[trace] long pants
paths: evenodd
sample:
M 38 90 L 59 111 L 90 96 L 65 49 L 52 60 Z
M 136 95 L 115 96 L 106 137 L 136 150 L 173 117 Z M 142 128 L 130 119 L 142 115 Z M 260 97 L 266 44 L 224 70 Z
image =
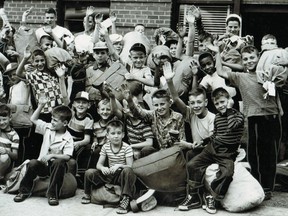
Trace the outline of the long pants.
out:
M 214 148 L 212 143 L 209 143 L 203 150 L 202 152 L 191 159 L 187 164 L 188 179 L 189 191 L 191 193 L 198 193 L 198 190 L 203 187 L 204 183 L 204 176 L 207 167 L 216 162 L 219 166 L 219 170 L 216 175 L 216 179 L 211 182 L 211 188 L 216 196 L 224 196 L 227 191 L 230 184 L 232 180 L 232 177 L 234 173 L 234 162 L 237 154 L 235 148 L 231 149 L 228 148 L 220 153 L 216 152 Z
M 251 173 L 259 182 L 262 186 L 265 191 L 272 191 L 274 190 L 276 171 L 277 158 L 278 150 L 281 138 L 281 123 L 280 119 L 278 115 L 271 115 L 269 116 L 260 116 L 248 117 L 248 144 L 247 148 L 248 156 L 248 161 L 251 167 Z
M 54 197 L 58 198 L 60 193 L 63 182 L 65 171 L 66 173 L 66 160 L 60 159 L 56 159 L 52 161 L 49 161 L 48 166 L 42 162 L 35 159 L 32 159 L 28 164 L 27 171 L 20 184 L 19 192 L 26 194 L 30 194 L 32 192 L 34 179 L 38 176 L 43 177 L 50 176 L 50 181 L 49 186 L 47 192 L 47 197 Z
M 130 168 L 122 168 L 124 169 L 119 169 L 113 174 L 105 176 L 100 170 L 96 169 L 89 169 L 85 172 L 84 185 L 84 192 L 87 194 L 91 194 L 93 187 L 95 188 L 99 188 L 105 184 L 105 183 L 109 183 L 117 185 L 120 185 L 121 189 L 121 196 L 126 195 L 133 199 L 134 196 L 136 191 L 135 184 L 137 178 L 132 169 Z

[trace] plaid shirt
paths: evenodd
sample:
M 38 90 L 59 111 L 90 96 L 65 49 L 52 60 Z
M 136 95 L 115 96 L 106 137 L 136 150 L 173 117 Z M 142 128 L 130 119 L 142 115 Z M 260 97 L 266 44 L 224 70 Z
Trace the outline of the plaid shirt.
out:
M 169 132 L 171 130 L 175 130 L 179 131 L 179 139 L 181 140 L 185 140 L 184 124 L 184 120 L 182 115 L 179 113 L 172 110 L 170 110 L 170 117 L 168 121 L 164 123 L 162 119 L 155 111 L 151 110 L 146 110 L 141 108 L 140 105 L 136 105 L 132 102 L 130 108 L 134 116 L 142 118 L 147 122 L 151 123 L 152 131 L 157 141 L 159 149 L 165 149 L 172 146 L 173 145 Z
M 50 113 L 55 106 L 64 104 L 63 97 L 61 93 L 58 78 L 50 75 L 51 74 L 40 72 L 36 70 L 31 72 L 26 72 L 26 78 L 31 85 L 32 85 L 32 87 L 35 92 L 35 99 L 38 104 L 38 100 L 41 93 L 45 93 L 46 97 L 48 98 L 48 102 L 45 105 L 41 112 L 44 113 Z

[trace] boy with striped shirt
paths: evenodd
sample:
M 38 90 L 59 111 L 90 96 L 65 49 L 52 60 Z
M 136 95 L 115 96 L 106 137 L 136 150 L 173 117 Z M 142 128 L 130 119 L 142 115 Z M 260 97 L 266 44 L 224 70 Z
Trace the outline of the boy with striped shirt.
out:
M 211 189 L 209 193 L 207 189 L 203 195 L 203 198 L 205 209 L 208 213 L 216 213 L 215 203 L 214 199 L 219 200 L 223 199 L 231 182 L 234 171 L 234 163 L 240 143 L 244 128 L 244 118 L 243 114 L 236 110 L 229 107 L 229 97 L 230 99 L 229 93 L 223 88 L 222 87 L 215 89 L 212 93 L 212 100 L 218 112 L 216 115 L 214 123 L 214 131 L 211 137 L 204 139 L 204 141 L 207 145 L 202 152 L 189 161 L 187 163 L 188 180 L 187 181 L 188 193 L 185 200 L 178 206 L 179 210 L 187 210 L 200 207 L 201 205 L 201 199 L 198 190 L 203 188 L 203 177 L 208 166 L 214 163 L 218 163 L 220 171 L 216 175 L 216 179 L 213 180 L 211 184 Z

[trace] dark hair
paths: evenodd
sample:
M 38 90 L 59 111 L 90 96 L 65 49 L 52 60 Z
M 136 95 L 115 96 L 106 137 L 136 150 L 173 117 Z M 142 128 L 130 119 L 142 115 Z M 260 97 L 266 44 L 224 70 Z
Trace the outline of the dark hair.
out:
M 277 40 L 277 39 L 274 35 L 270 34 L 267 34 L 263 36 L 262 39 L 263 40 L 272 39 Z
M 214 59 L 213 55 L 209 52 L 204 52 L 200 54 L 198 58 L 198 60 L 199 64 L 201 60 L 208 57 L 212 59 L 213 61 L 214 62 L 215 62 Z
M 70 108 L 68 106 L 62 105 L 58 105 L 60 106 L 56 106 L 52 111 L 52 116 L 56 116 L 59 117 L 60 120 L 63 121 L 67 120 L 69 122 L 72 116 L 72 112 Z
M 201 87 L 197 87 L 197 88 L 190 91 L 189 94 L 189 98 L 191 96 L 195 96 L 204 95 L 205 100 L 207 98 L 206 91 L 205 89 Z
M 243 53 L 251 53 L 256 52 L 257 56 L 258 55 L 258 51 L 256 47 L 251 45 L 247 45 L 249 46 L 245 46 L 242 48 L 240 54 L 241 52 L 241 56 Z
M 121 126 L 123 133 L 124 131 L 124 125 L 122 121 L 115 119 L 111 120 L 107 123 L 106 129 L 107 133 L 109 132 L 110 128 L 114 127 L 116 128 L 120 128 Z
M 231 16 L 232 17 L 230 17 L 226 20 L 226 24 L 227 26 L 230 21 L 234 21 L 238 22 L 239 27 L 240 26 L 240 22 L 239 18 Z
M 204 32 L 200 34 L 199 34 L 198 38 L 199 42 L 203 42 L 204 40 L 211 39 L 211 42 L 215 41 L 214 40 L 214 38 L 212 34 L 208 32 Z
M 10 107 L 9 107 L 5 104 L 1 104 L 0 107 L 0 116 L 3 117 L 10 117 L 11 113 L 11 111 Z
M 151 98 L 165 98 L 169 101 L 171 99 L 170 95 L 168 91 L 164 89 L 160 89 L 156 90 L 152 95 Z
M 230 97 L 230 96 L 226 89 L 225 89 L 221 87 L 218 88 L 213 91 L 212 92 L 211 96 L 213 100 L 216 100 L 223 96 L 227 98 L 228 100 Z
M 48 13 L 49 14 L 54 13 L 52 14 L 56 15 L 56 10 L 53 8 L 49 8 L 45 10 L 45 14 Z

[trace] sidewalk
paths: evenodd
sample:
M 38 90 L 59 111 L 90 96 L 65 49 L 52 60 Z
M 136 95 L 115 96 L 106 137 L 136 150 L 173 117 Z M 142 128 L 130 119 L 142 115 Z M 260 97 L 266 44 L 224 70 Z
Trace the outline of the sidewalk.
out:
M 117 215 L 114 208 L 104 208 L 100 205 L 90 204 L 84 205 L 80 203 L 83 194 L 83 190 L 78 189 L 75 196 L 71 198 L 60 200 L 59 206 L 49 206 L 46 198 L 40 197 L 31 197 L 21 203 L 16 203 L 13 201 L 14 195 L 5 194 L 0 190 L 0 207 L 1 215 L 6 216 L 87 216 L 107 216 L 113 216 Z M 219 216 L 268 216 L 283 216 L 287 215 L 288 209 L 288 193 L 282 192 L 275 192 L 274 196 L 271 200 L 263 202 L 259 207 L 244 213 L 231 213 L 223 210 L 219 210 L 216 215 Z M 210 214 L 201 209 L 195 209 L 187 212 L 179 211 L 173 207 L 158 206 L 149 212 L 142 212 L 134 213 L 129 211 L 128 216 L 136 215 L 159 216 L 171 216 L 169 215 L 178 216 L 206 216 Z

